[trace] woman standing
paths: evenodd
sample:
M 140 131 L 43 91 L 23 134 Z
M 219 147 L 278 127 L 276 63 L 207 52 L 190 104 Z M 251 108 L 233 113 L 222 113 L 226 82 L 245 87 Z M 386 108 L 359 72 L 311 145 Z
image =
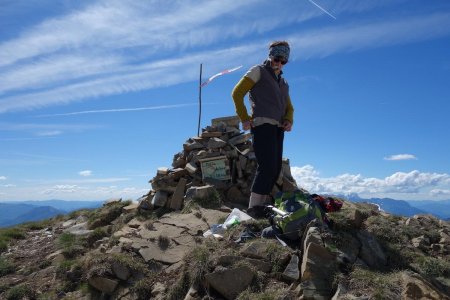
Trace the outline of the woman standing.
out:
M 232 96 L 235 106 L 236 112 L 240 119 L 244 130 L 251 130 L 253 145 L 257 162 L 256 174 L 252 185 L 248 213 L 255 215 L 262 211 L 269 200 L 268 196 L 272 190 L 281 170 L 283 149 L 284 131 L 291 131 L 294 111 L 289 94 L 289 87 L 287 81 L 282 77 L 284 65 L 289 61 L 290 47 L 287 41 L 275 41 L 269 45 L 268 57 L 262 64 L 254 66 L 245 74 L 233 89 Z M 244 103 L 244 97 L 248 92 L 251 106 L 251 114 L 250 116 Z

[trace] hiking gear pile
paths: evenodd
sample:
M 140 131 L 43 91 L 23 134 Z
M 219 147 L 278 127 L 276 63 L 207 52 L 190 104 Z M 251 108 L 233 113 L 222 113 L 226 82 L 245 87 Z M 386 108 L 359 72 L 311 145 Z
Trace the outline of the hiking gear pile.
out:
M 316 219 L 323 224 L 329 225 L 330 223 L 326 215 L 326 212 L 338 211 L 342 206 L 342 201 L 329 197 L 325 197 L 315 194 L 310 194 L 301 190 L 297 190 L 292 192 L 281 192 L 277 194 L 274 200 L 274 206 L 267 206 L 270 221 L 273 229 L 277 232 L 282 231 L 282 237 L 292 240 L 297 240 L 301 237 L 305 228 L 310 221 Z

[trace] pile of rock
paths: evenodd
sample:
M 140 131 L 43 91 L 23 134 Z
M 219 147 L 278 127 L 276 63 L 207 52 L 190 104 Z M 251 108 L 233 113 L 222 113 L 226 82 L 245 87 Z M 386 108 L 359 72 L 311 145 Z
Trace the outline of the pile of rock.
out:
M 189 138 L 183 145 L 183 150 L 173 156 L 172 168 L 163 167 L 158 168 L 156 176 L 150 181 L 152 188 L 149 193 L 140 199 L 140 209 L 151 209 L 155 207 L 166 207 L 177 210 L 181 209 L 186 198 L 199 193 L 206 197 L 216 190 L 225 202 L 238 203 L 247 205 L 251 186 L 256 169 L 256 159 L 251 142 L 251 134 L 239 131 L 239 118 L 234 116 L 213 119 L 210 126 L 205 127 L 199 136 Z M 298 188 L 291 174 L 288 159 L 283 159 L 283 168 L 273 192 L 292 190 Z

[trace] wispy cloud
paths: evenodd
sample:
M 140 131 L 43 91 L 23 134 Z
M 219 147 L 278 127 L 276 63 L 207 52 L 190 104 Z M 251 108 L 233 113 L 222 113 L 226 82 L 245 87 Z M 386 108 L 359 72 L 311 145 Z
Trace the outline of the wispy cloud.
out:
M 67 116 L 84 114 L 101 113 L 105 113 L 126 112 L 142 111 L 147 110 L 158 110 L 163 109 L 180 108 L 190 106 L 198 105 L 198 103 L 187 103 L 185 104 L 164 105 L 158 106 L 145 107 L 135 108 L 128 108 L 96 110 L 81 111 L 75 112 L 56 114 L 39 115 L 38 117 L 62 116 Z
M 0 176 L 0 180 L 5 180 L 8 178 L 5 176 Z
M 40 193 L 48 195 L 64 193 L 73 193 L 77 192 L 81 189 L 86 189 L 75 185 L 56 185 L 52 187 L 44 190 Z
M 50 131 L 45 131 L 37 132 L 36 135 L 39 136 L 44 137 L 51 136 L 55 136 L 60 135 L 64 132 L 60 130 L 52 130 Z
M 23 180 L 26 182 L 30 184 L 47 185 L 75 185 L 105 183 L 114 183 L 130 181 L 131 179 L 132 178 L 124 177 L 109 177 L 107 178 L 98 178 L 68 179 L 46 180 L 37 180 L 33 179 Z
M 420 193 L 425 194 L 432 198 L 437 195 L 444 195 L 440 191 L 450 190 L 450 175 L 445 173 L 434 173 L 420 172 L 416 170 L 409 172 L 397 172 L 384 178 L 365 177 L 360 174 L 343 174 L 333 177 L 323 178 L 320 174 L 312 165 L 307 165 L 302 167 L 292 167 L 292 173 L 297 182 L 303 187 L 311 192 L 318 193 L 345 194 L 353 193 L 364 194 L 382 194 L 387 195 L 391 193 L 400 194 L 406 199 L 412 195 L 416 195 Z M 436 192 L 429 192 L 433 190 Z
M 79 132 L 90 129 L 103 128 L 99 125 L 77 124 L 51 124 L 29 123 L 10 123 L 0 122 L 0 131 L 42 131 L 59 129 L 67 131 L 72 131 Z
M 318 8 L 325 13 L 331 17 L 336 20 L 336 17 L 323 8 L 323 7 L 311 0 L 308 0 L 309 2 Z
M 99 125 L 77 124 L 49 124 L 27 123 L 0 123 L 0 131 L 13 131 L 23 132 L 31 134 L 36 137 L 24 137 L 4 138 L 0 139 L 2 141 L 21 141 L 41 139 L 50 138 L 54 138 L 65 133 L 80 133 L 90 129 L 104 128 Z
M 397 155 L 392 155 L 384 158 L 384 160 L 392 161 L 407 160 L 417 160 L 417 159 L 414 155 L 410 154 L 395 154 Z
M 87 177 L 92 175 L 92 171 L 90 170 L 85 170 L 81 171 L 78 173 L 80 176 Z
M 269 41 L 260 38 L 260 34 L 320 16 L 321 12 L 305 1 L 294 1 L 290 7 L 279 5 L 276 16 L 272 13 L 273 1 L 257 1 L 262 15 L 251 14 L 255 0 L 240 3 L 230 0 L 225 1 L 203 1 L 163 2 L 115 1 L 98 1 L 70 14 L 47 20 L 0 45 L 0 113 L 29 110 L 107 96 L 162 87 L 197 80 L 198 64 L 202 62 L 211 70 L 211 74 L 237 64 L 249 65 L 266 56 L 263 50 Z M 450 34 L 450 16 L 444 13 L 438 14 L 405 17 L 401 20 L 372 21 L 330 27 L 312 31 L 296 31 L 295 35 L 287 32 L 285 37 L 293 44 L 292 60 L 322 57 L 336 53 L 418 41 Z M 359 11 L 400 1 L 381 1 L 378 5 L 372 1 L 360 1 L 353 6 L 347 1 L 334 1 L 332 9 L 338 13 Z M 238 56 L 242 61 L 235 61 Z

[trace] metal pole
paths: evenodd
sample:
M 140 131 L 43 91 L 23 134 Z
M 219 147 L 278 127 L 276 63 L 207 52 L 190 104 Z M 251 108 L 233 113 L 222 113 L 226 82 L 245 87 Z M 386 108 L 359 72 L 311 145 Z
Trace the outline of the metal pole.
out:
M 202 64 L 200 64 L 200 70 L 199 87 L 199 110 L 198 125 L 197 136 L 200 136 L 200 132 L 201 114 L 201 104 L 202 86 Z

